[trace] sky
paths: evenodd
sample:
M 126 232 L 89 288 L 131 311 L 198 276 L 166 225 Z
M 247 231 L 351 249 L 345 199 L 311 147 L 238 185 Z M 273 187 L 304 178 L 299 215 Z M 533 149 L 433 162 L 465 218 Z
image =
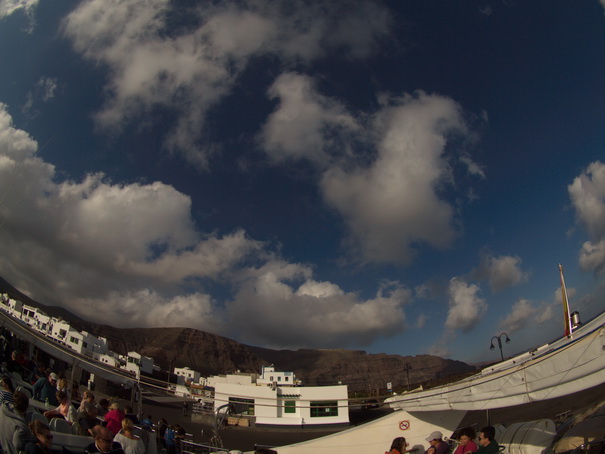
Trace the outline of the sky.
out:
M 403 355 L 432 354 L 468 362 L 498 360 L 500 352 L 489 349 L 492 338 L 506 332 L 512 343 L 503 345 L 505 357 L 546 342 L 564 334 L 558 265 L 563 263 L 571 308 L 586 321 L 605 309 L 605 0 L 526 2 L 511 0 L 276 1 L 118 0 L 0 0 L 0 276 L 40 303 L 61 306 L 90 321 L 121 327 L 190 327 L 269 349 L 342 348 Z

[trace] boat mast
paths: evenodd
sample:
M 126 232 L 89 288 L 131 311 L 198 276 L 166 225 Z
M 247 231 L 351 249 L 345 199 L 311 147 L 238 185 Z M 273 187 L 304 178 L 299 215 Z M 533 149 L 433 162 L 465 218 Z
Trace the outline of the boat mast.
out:
M 571 337 L 573 332 L 572 326 L 567 292 L 563 274 L 563 268 L 561 264 L 559 264 L 560 277 L 562 298 L 563 308 L 564 313 L 565 333 L 565 337 Z

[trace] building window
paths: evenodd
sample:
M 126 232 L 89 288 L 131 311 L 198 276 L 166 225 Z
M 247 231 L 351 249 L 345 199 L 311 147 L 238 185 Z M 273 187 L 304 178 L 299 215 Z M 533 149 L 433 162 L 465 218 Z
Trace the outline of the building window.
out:
M 254 416 L 254 399 L 250 399 L 237 397 L 229 397 L 229 403 L 235 404 L 236 409 L 236 413 L 249 415 Z
M 296 413 L 296 402 L 294 401 L 285 401 L 284 404 L 284 413 Z
M 327 417 L 338 416 L 338 406 L 336 401 L 319 401 L 315 402 L 310 402 L 310 417 Z
M 78 339 L 72 336 L 70 338 L 70 342 L 76 344 L 77 346 L 78 342 Z
M 286 383 L 287 382 L 289 381 L 289 377 L 287 375 L 285 378 Z
M 276 378 L 278 378 L 278 382 L 281 382 L 281 378 L 283 377 L 279 376 Z
M 63 338 L 66 336 L 67 332 L 66 330 L 62 329 L 60 329 L 59 331 L 59 335 L 62 339 Z

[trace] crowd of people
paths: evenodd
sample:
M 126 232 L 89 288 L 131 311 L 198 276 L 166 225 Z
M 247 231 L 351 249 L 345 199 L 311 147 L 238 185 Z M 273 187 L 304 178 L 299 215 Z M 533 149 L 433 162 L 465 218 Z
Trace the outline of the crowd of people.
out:
M 56 438 L 50 428 L 55 426 L 50 422 L 56 418 L 67 422 L 70 434 L 90 437 L 90 442 L 85 451 L 90 454 L 145 454 L 147 441 L 156 442 L 152 436 L 139 436 L 141 429 L 150 431 L 155 428 L 150 416 L 139 420 L 130 407 L 121 408 L 118 402 L 111 402 L 103 398 L 97 402 L 93 393 L 86 389 L 80 396 L 78 383 L 71 383 L 47 367 L 43 361 L 32 361 L 11 344 L 11 333 L 0 332 L 0 428 L 0 454 L 53 454 L 53 442 Z M 166 427 L 162 435 L 162 444 L 170 454 L 176 454 L 179 441 L 185 437 L 185 430 L 179 426 L 171 426 L 164 420 Z M 40 402 L 32 407 L 30 399 Z M 65 454 L 66 450 L 62 446 L 56 445 Z
M 481 454 L 497 454 L 500 450 L 500 446 L 495 439 L 495 428 L 492 426 L 485 426 L 479 433 L 478 442 L 475 441 L 476 437 L 476 431 L 471 427 L 465 427 L 458 432 L 458 444 L 454 449 L 453 454 L 468 454 L 472 453 Z M 434 431 L 425 439 L 429 444 L 428 449 L 423 454 L 449 454 L 452 450 L 452 445 L 443 439 L 443 434 L 439 431 Z M 392 441 L 390 449 L 384 454 L 403 454 L 418 450 L 416 448 L 408 449 L 409 444 L 404 437 L 397 437 Z

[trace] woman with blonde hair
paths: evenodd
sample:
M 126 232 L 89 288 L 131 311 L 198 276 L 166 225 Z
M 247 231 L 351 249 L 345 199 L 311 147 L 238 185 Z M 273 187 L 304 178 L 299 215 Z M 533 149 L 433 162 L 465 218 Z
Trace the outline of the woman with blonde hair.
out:
M 120 432 L 115 436 L 114 441 L 120 442 L 125 454 L 145 454 L 145 447 L 141 438 L 134 434 L 134 423 L 128 418 L 124 418 L 121 423 L 122 428 Z
M 115 435 L 119 433 L 121 429 L 122 420 L 125 418 L 125 414 L 120 408 L 119 403 L 115 402 L 110 405 L 109 410 L 104 416 L 106 423 L 106 427 Z

